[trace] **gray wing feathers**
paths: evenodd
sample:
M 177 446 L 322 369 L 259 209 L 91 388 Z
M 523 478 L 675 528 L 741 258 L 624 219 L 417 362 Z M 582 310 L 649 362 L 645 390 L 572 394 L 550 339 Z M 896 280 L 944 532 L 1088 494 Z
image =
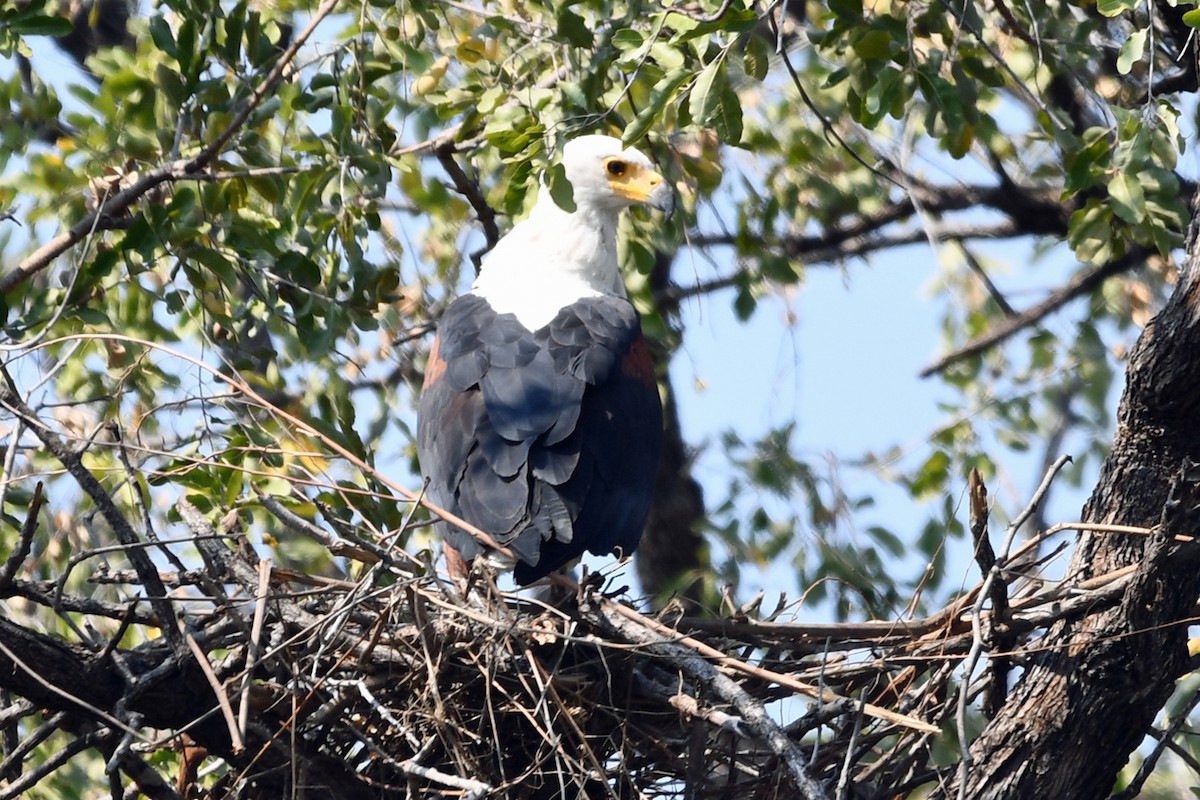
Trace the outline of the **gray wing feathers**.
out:
M 495 313 L 484 299 L 467 294 L 452 303 L 439 325 L 438 358 L 422 396 L 418 424 L 418 449 L 433 499 L 511 548 L 520 560 L 515 574 L 519 583 L 529 582 L 588 550 L 604 554 L 618 544 L 630 551 L 640 536 L 656 471 L 661 418 L 656 388 L 625 376 L 620 365 L 641 333 L 636 312 L 626 299 L 613 297 L 588 298 L 564 308 L 547 327 L 528 332 L 512 315 Z M 468 534 L 443 525 L 443 536 L 469 560 L 482 550 Z

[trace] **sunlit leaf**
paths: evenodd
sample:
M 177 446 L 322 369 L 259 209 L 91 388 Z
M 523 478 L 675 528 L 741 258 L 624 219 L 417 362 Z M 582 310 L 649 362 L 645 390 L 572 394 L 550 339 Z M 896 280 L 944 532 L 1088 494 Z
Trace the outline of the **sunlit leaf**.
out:
M 708 124 L 720 109 L 721 97 L 726 85 L 725 61 L 723 57 L 718 57 L 708 64 L 697 79 L 691 90 L 689 101 L 689 109 L 693 120 L 700 124 Z
M 1131 71 L 1134 64 L 1142 60 L 1145 50 L 1145 46 L 1149 30 L 1145 28 L 1140 28 L 1131 33 L 1121 47 L 1117 59 L 1117 69 L 1120 74 L 1127 74 Z

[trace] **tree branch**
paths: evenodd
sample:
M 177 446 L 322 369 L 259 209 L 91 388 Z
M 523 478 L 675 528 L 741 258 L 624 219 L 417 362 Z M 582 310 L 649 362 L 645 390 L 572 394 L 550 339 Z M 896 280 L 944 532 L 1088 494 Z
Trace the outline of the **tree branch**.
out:
M 980 353 L 1004 341 L 1020 331 L 1037 323 L 1071 301 L 1098 288 L 1108 279 L 1142 265 L 1155 252 L 1151 249 L 1138 247 L 1121 257 L 1098 267 L 1079 273 L 1040 303 L 1014 315 L 996 325 L 993 329 L 973 339 L 919 371 L 919 376 L 924 378 L 942 372 L 957 363 Z
M 159 577 L 157 569 L 145 551 L 137 534 L 113 501 L 109 493 L 83 464 L 79 454 L 71 448 L 39 418 L 33 410 L 22 401 L 7 369 L 0 367 L 4 382 L 0 384 L 0 403 L 22 419 L 55 457 L 59 460 L 97 507 L 124 548 L 123 552 L 133 565 L 150 596 L 148 601 L 158 617 L 165 636 L 179 654 L 184 650 L 183 640 L 175 626 L 175 615 L 165 587 Z
M 14 287 L 48 266 L 53 260 L 96 230 L 101 230 L 114 221 L 134 203 L 160 184 L 193 176 L 217 158 L 229 142 L 244 126 L 249 117 L 274 90 L 286 75 L 297 53 L 319 24 L 336 6 L 338 0 L 324 0 L 307 26 L 284 52 L 266 78 L 255 88 L 250 97 L 216 139 L 195 155 L 152 169 L 127 188 L 105 199 L 98 207 L 66 231 L 55 237 L 22 261 L 16 269 L 0 278 L 0 295 L 4 295 Z
M 500 237 L 494 211 L 484 198 L 478 182 L 468 177 L 453 156 L 457 149 L 453 139 L 458 130 L 454 130 L 437 138 L 433 145 L 433 151 L 442 166 L 450 177 L 456 190 L 470 203 L 483 227 L 486 241 L 485 246 L 470 256 L 478 273 L 483 255 L 494 248 Z

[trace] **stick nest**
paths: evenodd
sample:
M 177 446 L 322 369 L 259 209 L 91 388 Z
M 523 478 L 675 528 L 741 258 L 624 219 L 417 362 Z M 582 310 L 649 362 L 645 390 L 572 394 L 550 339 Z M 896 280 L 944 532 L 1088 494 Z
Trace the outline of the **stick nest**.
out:
M 170 592 L 167 604 L 146 599 L 117 606 L 63 592 L 63 584 L 17 580 L 7 569 L 0 577 L 6 595 L 71 618 L 85 646 L 71 645 L 0 618 L 0 681 L 13 697 L 0 722 L 30 741 L 66 732 L 72 744 L 33 765 L 23 741 L 0 766 L 0 799 L 18 796 L 87 748 L 102 753 L 111 784 L 155 798 L 198 797 L 478 798 L 645 797 L 823 798 L 896 796 L 944 778 L 960 751 L 940 734 L 961 727 L 963 708 L 982 695 L 987 708 L 1003 703 L 1004 676 L 1025 644 L 1054 620 L 1096 610 L 1120 595 L 1125 574 L 1066 595 L 1033 582 L 1007 605 L 1000 625 L 982 610 L 988 587 L 982 584 L 931 618 L 906 621 L 808 625 L 783 621 L 788 605 L 767 613 L 754 604 L 725 619 L 688 618 L 671 609 L 653 618 L 597 582 L 557 585 L 553 602 L 499 591 L 486 573 L 464 586 L 451 584 L 399 552 L 326 540 L 329 549 L 361 556 L 358 580 L 333 580 L 274 568 L 182 500 L 178 508 L 204 561 L 201 570 L 92 570 L 90 584 L 123 584 L 145 599 L 154 580 Z M 996 651 L 986 670 L 973 668 L 987 649 Z

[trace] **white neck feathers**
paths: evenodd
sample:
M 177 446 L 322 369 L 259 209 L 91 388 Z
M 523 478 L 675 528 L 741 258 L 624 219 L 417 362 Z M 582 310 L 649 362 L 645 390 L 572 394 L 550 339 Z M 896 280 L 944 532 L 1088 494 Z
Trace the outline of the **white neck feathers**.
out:
M 513 313 L 526 328 L 535 330 L 549 323 L 560 309 L 584 297 L 603 295 L 626 296 L 618 269 L 616 233 L 619 209 L 579 202 L 574 212 L 566 212 L 556 205 L 546 189 L 542 187 L 537 202 L 529 216 L 502 238 L 485 260 L 471 292 L 485 298 L 498 313 Z

